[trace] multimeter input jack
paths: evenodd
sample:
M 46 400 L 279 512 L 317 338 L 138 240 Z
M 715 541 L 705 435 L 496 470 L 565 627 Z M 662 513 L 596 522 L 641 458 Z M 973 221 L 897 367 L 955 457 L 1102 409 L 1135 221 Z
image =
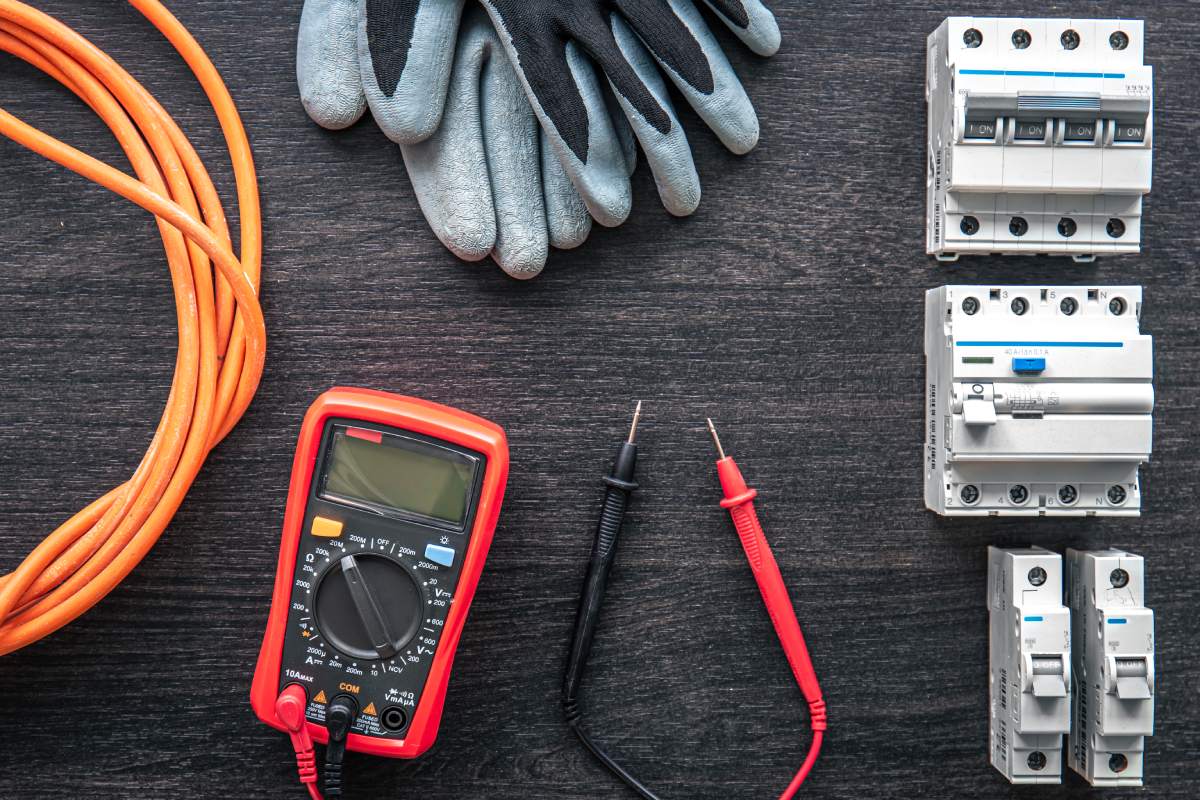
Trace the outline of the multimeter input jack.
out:
M 381 716 L 381 723 L 386 730 L 393 732 L 397 732 L 402 730 L 406 727 L 408 720 L 406 712 L 402 709 L 398 707 L 391 707 L 384 710 Z

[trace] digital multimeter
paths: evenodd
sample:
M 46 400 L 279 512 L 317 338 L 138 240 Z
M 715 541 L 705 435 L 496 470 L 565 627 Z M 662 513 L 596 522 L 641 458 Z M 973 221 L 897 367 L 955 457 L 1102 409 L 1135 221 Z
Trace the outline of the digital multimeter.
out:
M 271 611 L 250 694 L 258 718 L 281 731 L 288 728 L 277 710 L 277 700 L 285 690 L 302 697 L 304 724 L 314 741 L 327 742 L 326 711 L 335 698 L 349 698 L 359 710 L 346 741 L 347 749 L 386 757 L 413 758 L 427 750 L 436 739 L 453 658 L 492 539 L 507 482 L 508 452 L 504 431 L 493 423 L 441 405 L 369 390 L 336 388 L 321 396 L 306 414 L 295 456 Z

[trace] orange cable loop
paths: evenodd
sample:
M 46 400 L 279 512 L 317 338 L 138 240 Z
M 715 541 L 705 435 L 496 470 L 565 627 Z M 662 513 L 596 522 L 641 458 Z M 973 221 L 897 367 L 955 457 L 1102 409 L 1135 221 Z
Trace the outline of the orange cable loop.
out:
M 228 224 L 215 186 L 185 134 L 152 95 L 112 59 L 67 26 L 17 0 L 0 0 L 0 49 L 34 66 L 74 93 L 106 123 L 122 147 L 137 177 L 128 175 L 32 127 L 0 108 L 0 134 L 128 199 L 156 216 L 172 279 L 179 332 L 175 373 L 164 412 L 147 452 L 131 478 L 84 508 L 40 543 L 12 573 L 0 577 L 0 654 L 8 653 L 39 640 L 79 617 L 114 589 L 149 552 L 175 514 L 210 451 L 233 429 L 252 401 L 263 371 L 267 335 L 258 295 L 262 255 L 261 213 L 257 180 L 250 145 L 233 100 L 211 61 L 188 31 L 156 0 L 129 0 L 174 46 L 198 79 L 213 106 L 228 145 L 236 181 L 240 219 L 240 258 L 234 251 Z

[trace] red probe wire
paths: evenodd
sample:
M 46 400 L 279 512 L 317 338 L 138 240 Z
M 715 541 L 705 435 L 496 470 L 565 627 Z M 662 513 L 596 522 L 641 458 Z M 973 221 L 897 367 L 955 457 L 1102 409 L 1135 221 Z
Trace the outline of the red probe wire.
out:
M 776 632 L 796 680 L 809 705 L 813 736 L 809 752 L 801 767 L 779 800 L 791 800 L 807 778 L 819 755 L 827 725 L 826 707 L 812 661 L 788 591 L 756 513 L 753 502 L 758 492 L 748 486 L 734 460 L 725 454 L 713 422 L 709 418 L 708 425 L 720 457 L 717 463 L 718 476 L 725 496 L 720 505 L 729 512 Z
M 305 712 L 308 700 L 304 689 L 298 685 L 289 685 L 277 698 L 275 708 L 278 717 L 286 726 L 296 755 L 299 780 L 308 790 L 311 800 L 324 800 L 316 785 L 318 776 L 315 758 L 314 745 L 306 725 Z

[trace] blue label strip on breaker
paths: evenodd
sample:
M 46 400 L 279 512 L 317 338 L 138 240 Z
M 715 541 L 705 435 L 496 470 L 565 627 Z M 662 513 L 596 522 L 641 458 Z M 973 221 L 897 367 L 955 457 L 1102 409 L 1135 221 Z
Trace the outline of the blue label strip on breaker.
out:
M 959 74 L 970 75 L 1033 77 L 1069 78 L 1086 79 L 1126 79 L 1126 73 L 1101 73 L 1042 71 L 987 69 L 961 69 Z
M 962 347 L 1064 347 L 1087 348 L 1123 348 L 1124 342 L 1089 342 L 1051 341 L 958 341 L 956 345 Z

